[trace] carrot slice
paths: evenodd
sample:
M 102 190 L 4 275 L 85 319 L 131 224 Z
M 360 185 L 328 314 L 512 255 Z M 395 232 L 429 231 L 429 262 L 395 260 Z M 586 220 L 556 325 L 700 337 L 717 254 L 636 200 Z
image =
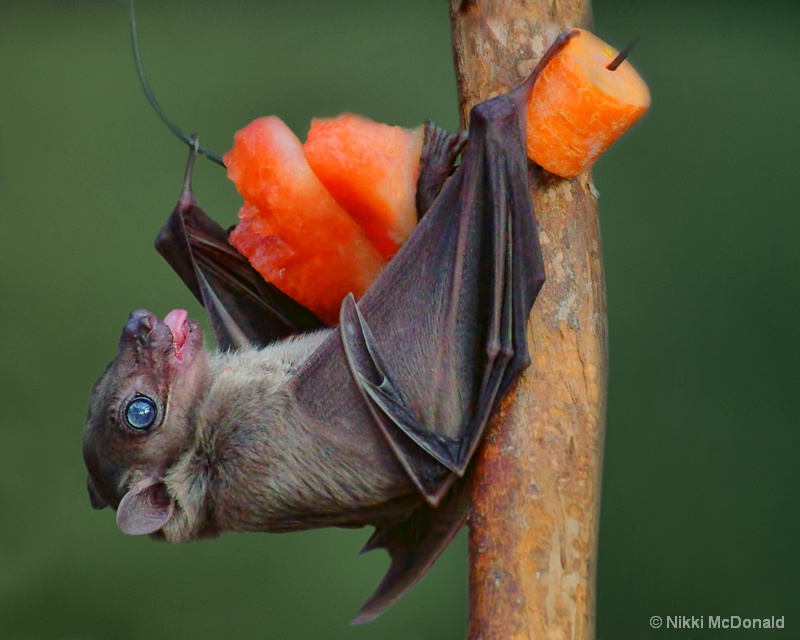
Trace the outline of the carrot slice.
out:
M 415 204 L 416 186 L 423 141 L 423 126 L 409 129 L 383 124 L 355 114 L 342 114 L 334 119 L 313 119 L 304 148 L 310 166 L 334 198 L 364 230 L 365 234 L 385 259 L 390 259 L 413 231 L 417 221 Z
M 587 170 L 596 159 L 646 112 L 650 104 L 650 95 L 646 84 L 629 62 L 625 61 L 613 71 L 606 68 L 617 55 L 617 51 L 588 31 L 577 29 L 580 33 L 547 65 L 533 87 L 528 102 L 527 152 L 530 158 L 549 171 L 562 177 L 571 178 Z
M 301 142 L 278 117 L 271 116 L 255 120 L 235 135 L 233 149 L 223 157 L 228 173 L 246 202 L 240 212 L 241 222 L 231 234 L 231 242 L 267 280 L 313 311 L 327 324 L 336 324 L 341 300 L 351 291 L 357 298 L 362 295 L 386 263 L 358 226 L 331 196 L 308 165 Z

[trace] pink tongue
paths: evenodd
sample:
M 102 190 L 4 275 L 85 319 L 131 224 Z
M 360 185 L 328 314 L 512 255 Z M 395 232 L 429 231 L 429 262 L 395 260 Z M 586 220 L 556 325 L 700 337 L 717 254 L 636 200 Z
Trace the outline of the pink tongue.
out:
M 172 333 L 174 343 L 177 351 L 181 348 L 185 342 L 188 334 L 188 331 L 185 323 L 189 313 L 185 310 L 177 309 L 170 312 L 165 316 L 164 321 Z

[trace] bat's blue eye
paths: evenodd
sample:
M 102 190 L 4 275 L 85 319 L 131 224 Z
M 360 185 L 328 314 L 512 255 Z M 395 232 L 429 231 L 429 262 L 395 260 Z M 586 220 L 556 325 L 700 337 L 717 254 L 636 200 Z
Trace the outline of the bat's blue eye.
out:
M 127 405 L 125 412 L 125 418 L 129 426 L 134 429 L 142 431 L 150 428 L 155 424 L 158 412 L 155 402 L 146 396 L 134 396 Z

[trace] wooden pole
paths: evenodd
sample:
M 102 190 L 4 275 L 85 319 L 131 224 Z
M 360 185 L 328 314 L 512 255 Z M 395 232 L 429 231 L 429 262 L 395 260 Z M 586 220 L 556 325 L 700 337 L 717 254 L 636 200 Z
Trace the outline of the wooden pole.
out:
M 588 173 L 567 182 L 532 166 L 533 196 L 548 279 L 533 309 L 527 335 L 533 364 L 501 407 L 482 447 L 471 475 L 473 507 L 470 519 L 469 640 L 560 639 L 588 640 L 594 637 L 595 577 L 607 371 L 606 307 L 596 201 Z M 451 0 L 451 15 L 463 126 L 472 105 L 518 86 L 558 34 L 572 27 L 591 27 L 589 0 Z

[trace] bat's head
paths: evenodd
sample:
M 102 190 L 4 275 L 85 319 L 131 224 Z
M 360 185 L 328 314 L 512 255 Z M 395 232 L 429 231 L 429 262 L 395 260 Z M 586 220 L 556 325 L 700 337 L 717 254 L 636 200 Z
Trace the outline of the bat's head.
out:
M 93 388 L 83 442 L 83 454 L 88 473 L 88 489 L 92 506 L 99 509 L 109 505 L 117 511 L 117 523 L 121 530 L 130 534 L 148 534 L 160 530 L 172 516 L 174 504 L 163 482 L 168 469 L 192 442 L 197 407 L 207 385 L 208 357 L 202 345 L 201 328 L 181 310 L 172 311 L 161 321 L 148 311 L 139 310 L 131 313 L 120 338 L 117 354 Z

